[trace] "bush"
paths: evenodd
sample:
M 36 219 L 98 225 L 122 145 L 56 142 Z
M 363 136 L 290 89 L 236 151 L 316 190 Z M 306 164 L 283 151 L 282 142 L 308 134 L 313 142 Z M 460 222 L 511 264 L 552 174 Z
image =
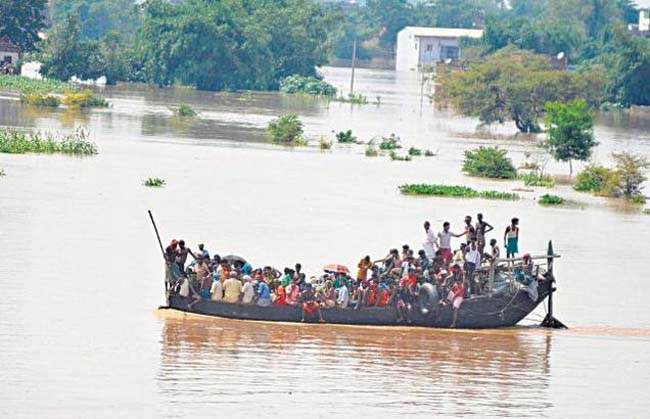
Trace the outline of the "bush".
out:
M 538 202 L 543 205 L 560 205 L 564 203 L 566 199 L 556 195 L 546 194 L 540 197 Z
M 408 150 L 408 155 L 411 156 L 421 156 L 422 154 L 422 150 L 414 147 L 410 147 Z
M 345 131 L 341 131 L 336 134 L 336 136 L 337 142 L 342 143 L 355 143 L 357 139 L 352 133 L 352 130 L 349 130 Z
M 193 109 L 190 105 L 184 104 L 180 104 L 179 106 L 174 108 L 170 108 L 170 109 L 176 116 L 183 117 L 194 117 L 198 115 L 198 112 Z
M 434 153 L 433 151 L 426 149 L 424 155 L 426 157 L 430 157 L 437 156 L 437 152 Z
M 410 155 L 403 156 L 399 155 L 393 150 L 391 150 L 389 154 L 390 159 L 393 161 L 411 161 L 412 159 Z
M 613 171 L 610 169 L 600 165 L 594 164 L 590 164 L 577 174 L 576 178 L 576 182 L 573 186 L 574 190 L 581 191 L 598 193 L 603 190 L 613 175 Z
M 144 183 L 144 186 L 151 187 L 161 187 L 165 186 L 166 182 L 165 180 L 160 178 L 155 177 L 153 178 L 147 178 Z
M 367 148 L 366 146 L 365 155 L 368 157 L 376 157 L 379 155 L 379 151 L 377 149 L 374 144 L 368 144 Z
M 269 122 L 268 127 L 268 132 L 272 141 L 277 143 L 292 144 L 298 144 L 304 142 L 302 138 L 303 132 L 303 125 L 297 115 L 293 114 L 288 114 L 280 116 L 280 117 Z
M 552 188 L 555 186 L 555 182 L 553 178 L 549 175 L 543 175 L 536 173 L 527 173 L 529 174 L 524 174 L 520 176 L 520 178 L 526 186 L 537 186 L 541 187 Z
M 520 198 L 518 194 L 505 192 L 493 191 L 478 191 L 468 187 L 462 186 L 454 186 L 434 184 L 407 184 L 399 186 L 400 192 L 404 194 L 417 195 L 442 196 L 452 197 L 473 198 L 479 198 L 501 200 L 517 200 Z
M 91 107 L 108 107 L 110 103 L 100 96 L 96 95 L 90 90 L 82 90 L 84 91 L 77 92 L 69 91 L 64 93 L 64 96 L 62 101 L 66 106 L 71 107 L 78 107 L 82 108 Z
M 484 147 L 482 146 L 474 150 L 468 150 L 464 152 L 465 157 L 463 165 L 463 171 L 471 176 L 475 176 L 502 179 L 512 179 L 516 177 L 516 170 L 511 159 L 507 157 L 507 151 L 498 147 Z
M 394 150 L 402 148 L 401 143 L 400 145 L 401 139 L 393 133 L 390 134 L 390 135 L 386 137 L 382 137 L 379 145 L 379 149 L 384 150 Z
M 37 80 L 21 76 L 9 75 L 0 75 L 0 88 L 12 89 L 21 91 L 22 93 L 45 92 L 58 92 L 62 93 L 69 90 L 75 90 L 70 84 L 52 79 L 45 79 Z
M 280 90 L 285 93 L 294 94 L 299 93 L 320 96 L 331 97 L 335 97 L 337 93 L 337 89 L 329 83 L 314 77 L 307 77 L 299 75 L 293 75 L 285 78 L 281 81 Z
M 72 134 L 62 136 L 49 133 L 33 132 L 24 132 L 12 130 L 8 130 L 0 131 L 0 152 L 7 153 L 21 154 L 30 152 L 33 153 L 58 153 L 74 155 L 94 155 L 98 153 L 96 145 L 92 142 L 88 141 L 89 134 L 86 130 L 79 128 Z
M 41 93 L 34 93 L 25 93 L 20 96 L 22 102 L 31 105 L 35 106 L 52 107 L 58 107 L 61 103 L 60 97 L 49 94 Z
M 342 95 L 335 98 L 332 100 L 339 102 L 355 104 L 367 104 L 368 102 L 367 97 L 361 94 L 349 93 L 347 97 Z
M 319 143 L 320 149 L 324 150 L 328 150 L 331 149 L 332 145 L 333 145 L 331 141 L 328 141 L 325 137 L 321 136 L 319 139 Z

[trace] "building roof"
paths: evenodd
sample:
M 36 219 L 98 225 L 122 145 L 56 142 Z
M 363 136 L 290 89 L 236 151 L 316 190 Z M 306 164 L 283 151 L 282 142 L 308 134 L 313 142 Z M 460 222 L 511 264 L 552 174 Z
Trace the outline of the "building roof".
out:
M 483 30 L 475 29 L 442 28 L 430 27 L 421 27 L 407 26 L 401 31 L 407 31 L 418 37 L 428 37 L 451 38 L 467 37 L 474 38 L 480 38 L 483 34 Z
M 19 47 L 11 42 L 6 34 L 0 38 L 0 51 L 7 52 L 9 52 L 20 53 L 21 51 Z

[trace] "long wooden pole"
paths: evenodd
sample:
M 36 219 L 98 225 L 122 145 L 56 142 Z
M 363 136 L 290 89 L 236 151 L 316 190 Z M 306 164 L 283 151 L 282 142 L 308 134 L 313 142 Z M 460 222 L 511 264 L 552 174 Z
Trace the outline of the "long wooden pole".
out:
M 163 258 L 166 262 L 165 252 L 164 249 L 159 233 L 151 210 L 148 210 L 148 213 L 157 237 L 157 238 Z
M 353 45 L 352 53 L 351 72 L 350 93 L 351 96 L 354 92 L 354 79 L 355 75 L 356 57 L 357 40 L 355 39 L 354 38 Z

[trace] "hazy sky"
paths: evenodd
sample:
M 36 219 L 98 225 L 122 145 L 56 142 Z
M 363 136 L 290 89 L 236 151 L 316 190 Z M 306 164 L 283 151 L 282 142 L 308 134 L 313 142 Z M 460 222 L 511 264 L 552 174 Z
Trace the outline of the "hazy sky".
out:
M 650 0 L 636 0 L 636 3 L 643 7 L 650 7 Z

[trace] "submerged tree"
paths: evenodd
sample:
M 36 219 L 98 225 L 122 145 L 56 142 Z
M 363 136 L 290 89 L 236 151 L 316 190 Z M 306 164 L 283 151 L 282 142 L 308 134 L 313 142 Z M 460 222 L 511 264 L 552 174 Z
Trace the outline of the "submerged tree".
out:
M 593 135 L 593 125 L 594 117 L 588 106 L 584 100 L 574 100 L 566 104 L 559 102 L 550 102 L 545 105 L 545 122 L 547 126 L 548 138 L 546 145 L 553 157 L 559 161 L 569 162 L 570 172 L 573 175 L 572 160 L 586 161 L 590 158 L 593 147 L 598 144 Z
M 619 175 L 619 185 L 622 195 L 629 199 L 638 199 L 643 202 L 642 185 L 647 179 L 645 172 L 650 169 L 650 160 L 640 155 L 627 152 L 622 152 L 618 153 L 611 153 L 616 163 L 616 170 Z

